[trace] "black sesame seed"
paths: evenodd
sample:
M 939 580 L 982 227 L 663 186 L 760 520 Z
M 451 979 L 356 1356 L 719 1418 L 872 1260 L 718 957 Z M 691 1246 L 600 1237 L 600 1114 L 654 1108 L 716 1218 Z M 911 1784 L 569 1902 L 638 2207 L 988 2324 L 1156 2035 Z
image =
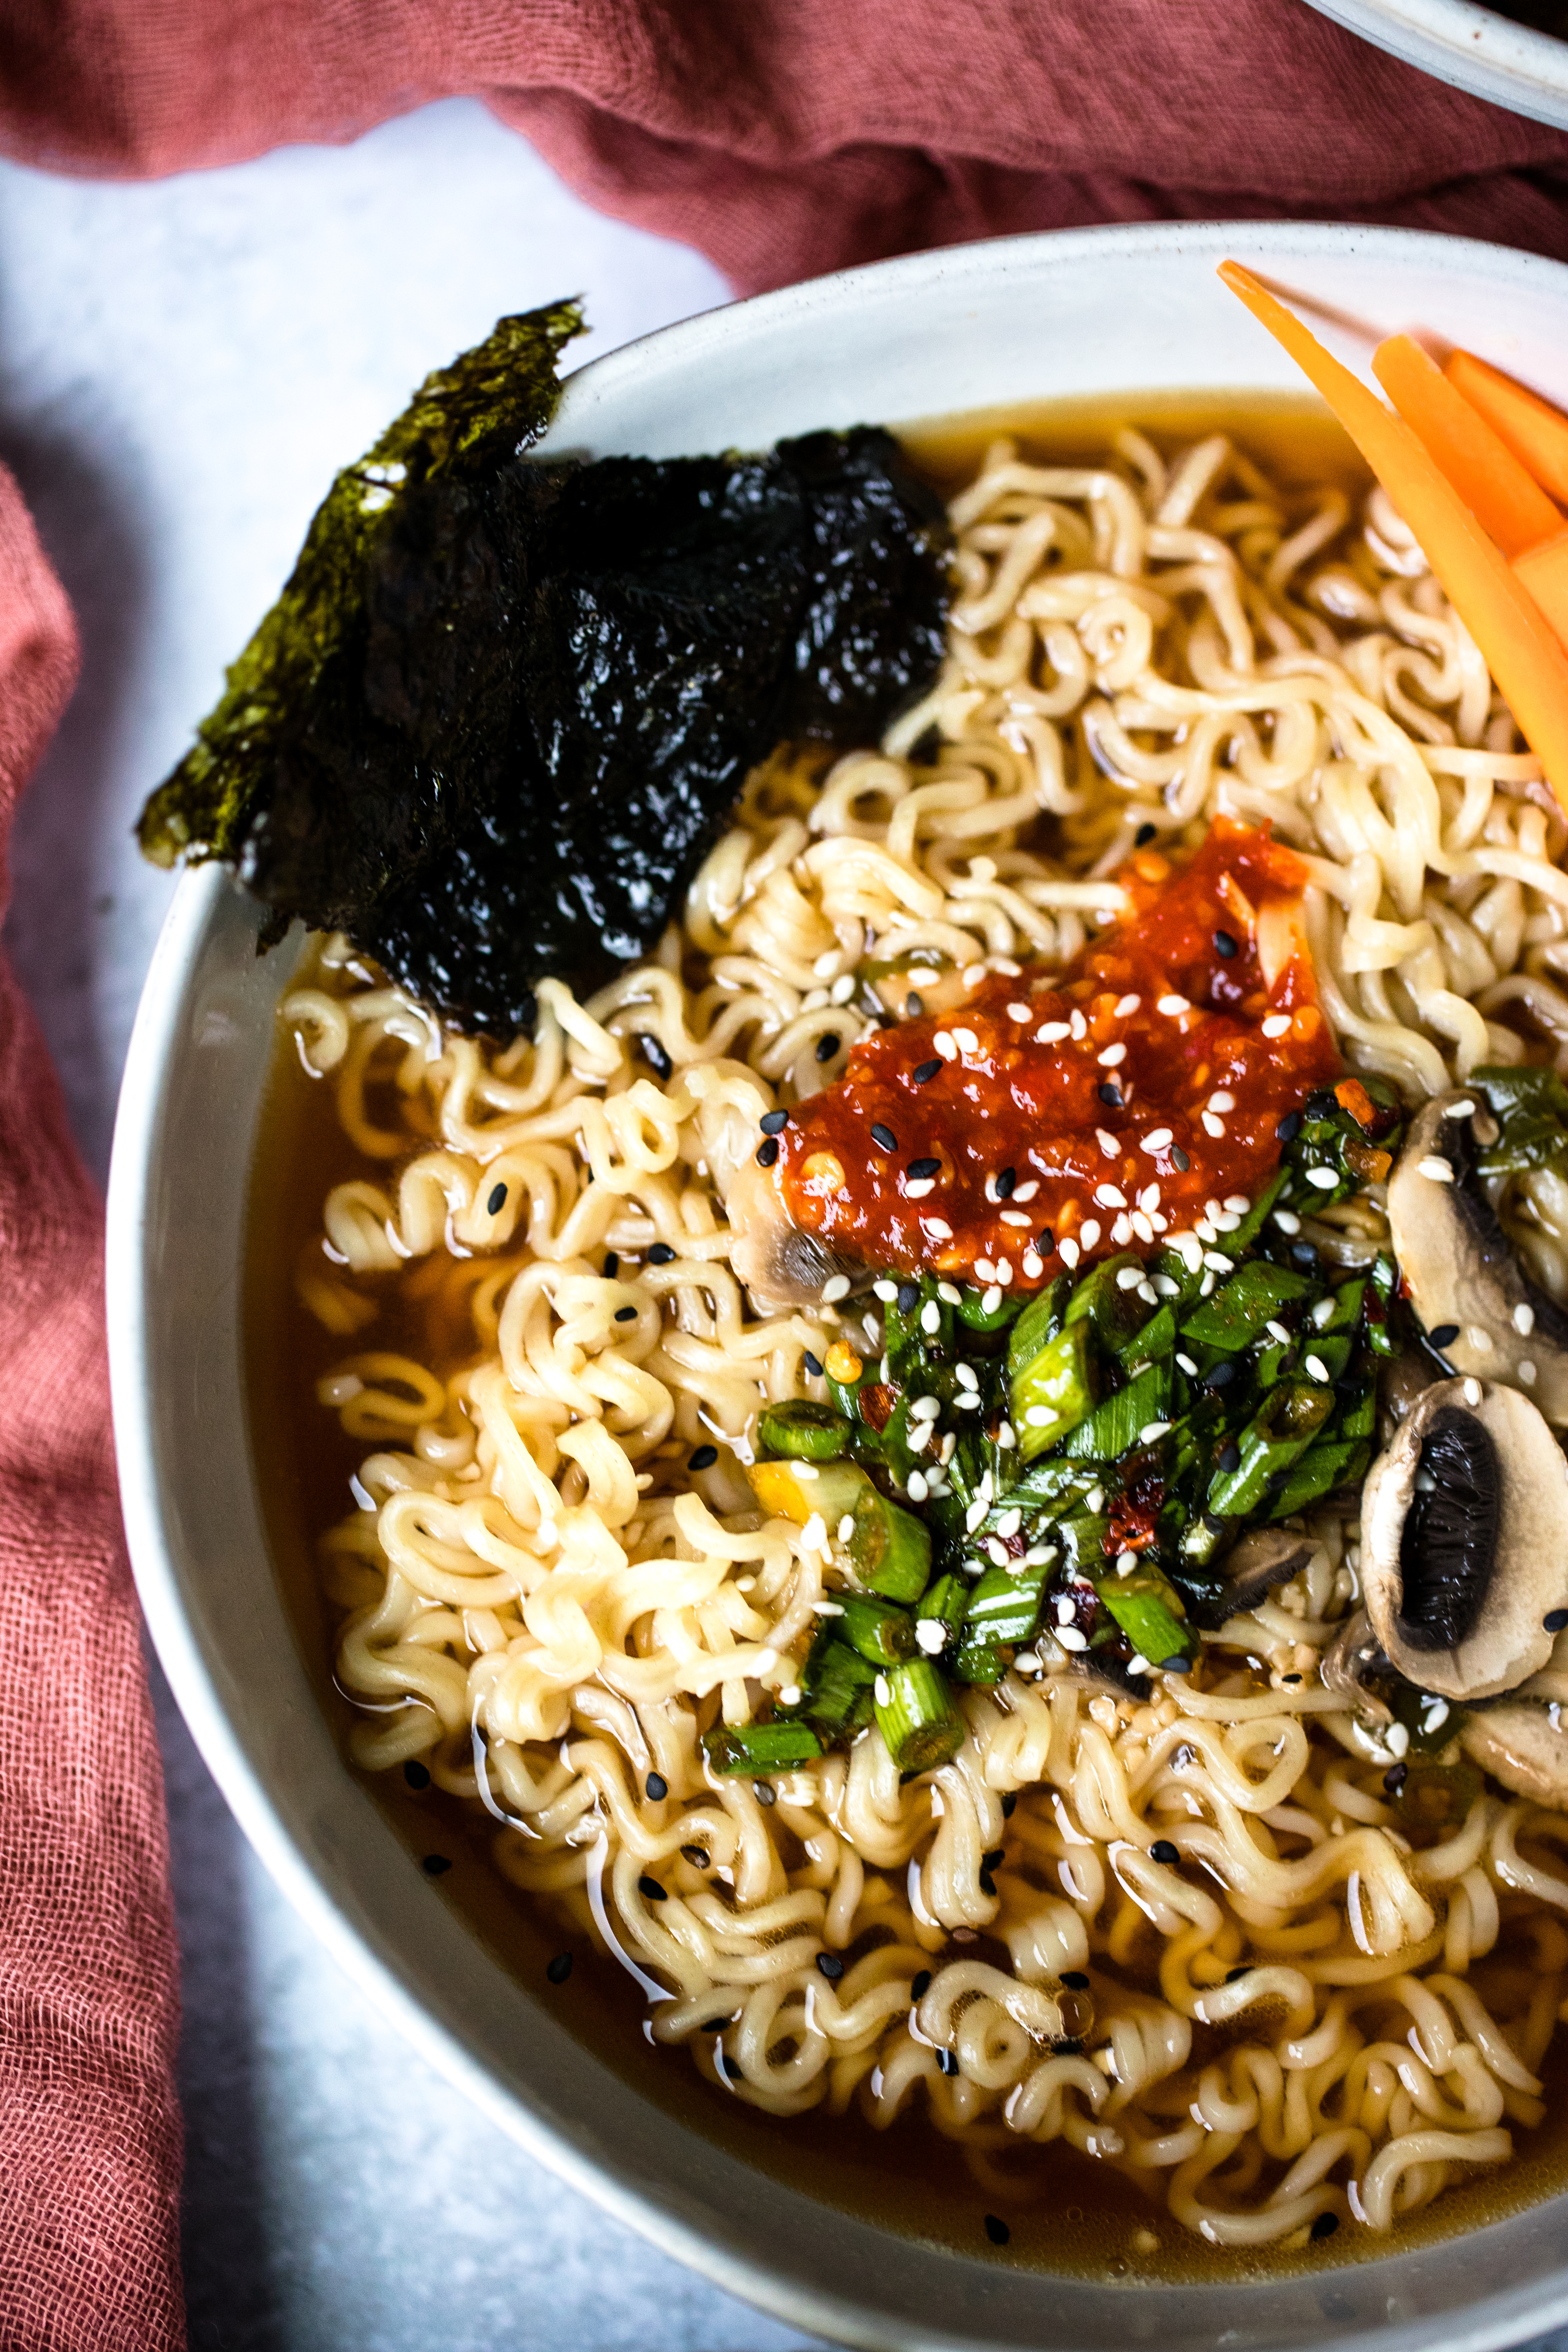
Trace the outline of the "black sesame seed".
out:
M 1554 1634 L 1568 1626 L 1568 1609 L 1560 1608 L 1548 1612 L 1543 1617 L 1542 1622 L 1543 1629 Z
M 898 1148 L 897 1139 L 892 1130 L 880 1121 L 872 1124 L 870 1132 L 873 1140 L 882 1150 L 889 1152 L 896 1151 Z
M 642 1874 L 637 1880 L 638 1892 L 649 1902 L 662 1902 L 668 1899 L 668 1892 L 658 1879 L 647 1874 Z
M 1427 1334 L 1431 1344 L 1440 1349 L 1449 1348 L 1459 1336 L 1459 1328 L 1457 1324 L 1449 1323 L 1436 1327 Z
M 1016 1792 L 1009 1790 L 1003 1793 L 1000 1801 L 1001 1811 L 1005 1818 L 1010 1818 L 1016 1810 Z
M 960 2071 L 958 2059 L 954 2052 L 943 2050 L 937 2053 L 939 2064 L 943 2074 L 949 2077 L 955 2077 Z
M 1016 1184 L 1016 1171 L 1010 1165 L 1002 1171 L 995 1179 L 994 1188 L 996 1197 L 1001 1200 L 1011 1199 Z
M 912 1180 L 920 1181 L 933 1178 L 940 1174 L 942 1166 L 940 1159 L 927 1157 L 910 1162 L 907 1173 Z
M 450 1859 L 438 1853 L 430 1853 L 423 1857 L 422 1866 L 426 1874 L 433 1877 L 442 1875 L 453 1866 Z
M 569 1950 L 553 1956 L 547 1964 L 545 1973 L 550 1983 L 556 1986 L 563 1983 L 571 1974 L 573 1964 L 573 1955 Z
M 731 2021 L 728 2017 L 721 2016 L 704 2021 L 699 2030 L 705 2033 L 715 2034 L 722 2032 Z
M 1179 1171 L 1187 1172 L 1191 1166 L 1190 1156 L 1179 1146 L 1173 1145 L 1172 1149 L 1173 1162 Z
M 1107 1081 L 1100 1084 L 1098 1089 L 1099 1099 L 1106 1106 L 1114 1108 L 1123 1108 L 1123 1098 L 1120 1089 L 1112 1081 Z
M 618 1323 L 623 1323 L 637 1319 L 638 1310 L 635 1306 L 629 1305 L 616 1311 L 614 1319 Z
M 1228 961 L 1238 953 L 1238 943 L 1234 935 L 1223 929 L 1216 929 L 1213 936 L 1214 950 L 1221 959 Z
M 603 1267 L 604 1277 L 613 1281 L 619 1276 L 619 1255 L 612 1250 L 605 1254 Z
M 921 1085 L 928 1083 L 938 1075 L 942 1066 L 942 1061 L 939 1057 L 928 1060 L 915 1066 L 911 1074 L 914 1083 Z
M 713 1444 L 703 1444 L 695 1449 L 689 1458 L 689 1468 L 695 1471 L 706 1470 L 714 1466 L 718 1459 L 718 1450 Z
M 917 992 L 910 991 L 905 998 L 905 1018 L 917 1019 L 922 1016 L 925 1009 L 922 997 Z
M 900 1315 L 907 1317 L 912 1314 L 920 1301 L 920 1290 L 918 1283 L 906 1282 L 900 1285 L 896 1303 Z
M 1276 1139 L 1282 1143 L 1289 1143 L 1294 1140 L 1300 1132 L 1302 1122 L 1301 1112 L 1293 1110 L 1280 1118 L 1276 1127 Z
M 1230 1969 L 1227 1973 L 1225 1980 L 1227 1984 L 1238 1981 L 1252 1973 L 1250 1965 L 1242 1965 Z
M 982 1857 L 982 1867 L 986 1870 L 993 1870 L 1000 1864 L 1005 1857 L 1005 1849 L 997 1848 L 986 1852 Z
M 1338 2215 L 1331 2211 L 1324 2211 L 1316 2217 L 1310 2226 L 1310 2236 L 1311 2240 L 1321 2242 L 1333 2235 L 1340 2226 Z
M 403 1769 L 406 1784 L 413 1790 L 423 1790 L 430 1786 L 431 1776 L 426 1765 L 416 1759 L 410 1759 L 405 1763 Z
M 1192 1660 L 1183 1654 L 1178 1654 L 1159 1662 L 1162 1671 L 1176 1675 L 1184 1675 L 1190 1674 L 1192 1670 Z
M 803 1363 L 806 1371 L 811 1377 L 819 1378 L 824 1375 L 824 1365 L 813 1353 L 808 1350 L 803 1352 Z
M 1318 1256 L 1316 1246 L 1309 1241 L 1303 1240 L 1292 1244 L 1291 1255 L 1298 1265 L 1309 1268 L 1316 1265 Z
M 1291 1474 L 1288 1468 L 1282 1468 L 1270 1474 L 1266 1481 L 1266 1490 L 1271 1494 L 1279 1492 L 1289 1483 Z
M 1239 1466 L 1241 1458 L 1239 1446 L 1231 1441 L 1223 1447 L 1217 1458 L 1218 1466 L 1222 1473 L 1232 1475 Z
M 1409 1767 L 1403 1759 L 1392 1766 L 1384 1777 L 1384 1787 L 1388 1793 L 1396 1794 L 1404 1786 L 1408 1777 Z
M 1011 2233 L 1008 2225 L 997 2216 L 988 2213 L 984 2217 L 984 2226 L 987 2236 L 994 2244 L 1004 2245 L 1009 2242 Z
M 841 1038 L 837 1033 L 826 1033 L 818 1040 L 816 1049 L 816 1059 L 820 1064 L 825 1064 L 834 1058 L 840 1049 Z
M 710 1865 L 710 1856 L 707 1848 L 696 1843 L 682 1844 L 680 1851 L 684 1858 L 697 1870 L 707 1870 Z
M 929 1990 L 932 1979 L 931 1970 L 920 1970 L 912 1980 L 910 1988 L 911 2000 L 917 2002 L 921 2000 Z
M 843 1977 L 845 1966 L 843 1959 L 837 1955 L 820 1950 L 816 1957 L 816 1965 L 823 1976 L 830 1981 L 836 1981 Z
M 1047 1230 L 1042 1230 L 1037 1245 L 1042 1255 L 1047 1257 L 1055 1253 L 1056 1246 L 1053 1234 Z
M 785 1108 L 775 1108 L 763 1115 L 759 1122 L 762 1132 L 768 1136 L 774 1136 L 783 1131 L 788 1122 L 789 1113 Z
M 650 1265 L 662 1265 L 672 1262 L 677 1254 L 670 1244 L 657 1241 L 648 1249 L 647 1255 Z
M 989 1870 L 983 1868 L 978 1874 L 978 1883 L 981 1892 L 987 1897 L 994 1897 L 996 1894 L 994 1880 Z
M 752 1782 L 753 1793 L 758 1802 L 766 1809 L 773 1807 L 777 1801 L 777 1791 L 772 1782 L 764 1780 L 757 1780 Z
M 495 1184 L 487 1199 L 487 1213 L 493 1217 L 499 1215 L 505 1205 L 508 1195 L 508 1185 L 504 1181 Z
M 663 1043 L 657 1035 L 647 1033 L 639 1033 L 637 1037 L 637 1043 L 644 1057 L 661 1080 L 668 1080 L 673 1073 L 673 1063 Z
M 1163 1839 L 1154 1841 L 1150 1850 L 1152 1859 L 1163 1865 L 1176 1865 L 1180 1860 L 1179 1850 L 1172 1841 Z
M 1286 1673 L 1281 1677 L 1281 1683 L 1285 1685 L 1295 1685 L 1300 1684 L 1304 1678 L 1300 1673 Z
M 777 1161 L 779 1155 L 779 1145 L 775 1137 L 768 1137 L 758 1148 L 754 1155 L 757 1164 L 769 1169 Z
M 1063 1972 L 1059 1980 L 1066 1987 L 1073 1990 L 1089 1990 L 1089 1979 L 1087 1974 L 1079 1970 L 1070 1970 Z
M 1306 1116 L 1310 1119 L 1320 1121 L 1332 1117 L 1337 1107 L 1336 1098 L 1332 1091 L 1328 1089 L 1316 1089 L 1308 1097 L 1305 1106 Z
M 1074 2056 L 1082 2054 L 1085 2046 L 1083 2041 L 1078 2037 L 1063 2037 L 1053 2042 L 1053 2048 L 1058 2054 Z
M 646 1792 L 649 1800 L 656 1802 L 663 1801 L 668 1794 L 668 1785 L 664 1776 L 657 1772 L 649 1772 L 645 1782 Z
M 1212 1390 L 1219 1390 L 1227 1386 L 1235 1380 L 1237 1368 L 1232 1360 L 1225 1359 L 1215 1365 L 1205 1376 L 1205 1385 Z
M 1145 847 L 1157 837 L 1157 827 L 1152 822 L 1146 822 L 1138 828 L 1134 837 L 1136 847 Z

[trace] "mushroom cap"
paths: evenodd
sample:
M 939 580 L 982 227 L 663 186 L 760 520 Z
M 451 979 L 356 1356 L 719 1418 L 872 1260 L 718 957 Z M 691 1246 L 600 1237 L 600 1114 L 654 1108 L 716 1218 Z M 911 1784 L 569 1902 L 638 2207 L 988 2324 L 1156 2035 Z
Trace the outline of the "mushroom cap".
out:
M 1361 1577 L 1366 1609 L 1376 1636 L 1396 1669 L 1415 1685 L 1452 1699 L 1475 1699 L 1511 1691 L 1547 1665 L 1554 1644 L 1544 1618 L 1568 1603 L 1568 1460 L 1536 1406 L 1521 1391 L 1500 1384 L 1454 1379 L 1425 1391 L 1368 1474 L 1363 1496 Z M 1441 1511 L 1422 1506 L 1406 1538 L 1424 1457 L 1451 1474 Z
M 1525 1389 L 1552 1423 L 1568 1427 L 1568 1316 L 1527 1276 L 1474 1171 L 1470 1118 L 1448 1114 L 1462 1104 L 1485 1108 L 1479 1095 L 1458 1087 L 1434 1097 L 1415 1118 L 1389 1184 L 1388 1211 L 1392 1245 L 1415 1309 L 1427 1335 L 1457 1326 L 1457 1336 L 1440 1349 L 1453 1371 Z M 1445 1162 L 1454 1171 L 1450 1181 L 1423 1171 L 1428 1163 Z M 1526 1308 L 1524 1332 L 1514 1318 Z
M 1513 1793 L 1558 1811 L 1568 1807 L 1568 1729 L 1558 1728 L 1558 1707 L 1521 1699 L 1471 1716 L 1462 1732 L 1462 1746 L 1471 1759 Z
M 730 1178 L 725 1195 L 726 1212 L 735 1237 L 731 1249 L 731 1267 L 748 1290 L 757 1309 L 764 1315 L 820 1307 L 824 1286 L 836 1276 L 847 1276 L 853 1293 L 869 1286 L 873 1270 L 839 1252 L 789 1219 L 773 1174 L 760 1167 L 750 1151 Z
M 1283 1528 L 1264 1526 L 1245 1533 L 1219 1563 L 1225 1580 L 1224 1607 L 1230 1616 L 1244 1614 L 1256 1609 L 1271 1590 L 1289 1581 L 1309 1564 L 1318 1548 L 1315 1538 Z

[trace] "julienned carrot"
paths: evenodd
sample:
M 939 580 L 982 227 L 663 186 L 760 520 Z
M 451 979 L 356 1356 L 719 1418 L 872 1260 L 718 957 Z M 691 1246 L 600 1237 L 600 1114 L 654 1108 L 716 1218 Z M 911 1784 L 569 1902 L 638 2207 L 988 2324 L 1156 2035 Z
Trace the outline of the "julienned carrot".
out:
M 1512 567 L 1515 574 L 1544 614 L 1560 641 L 1568 649 L 1568 529 L 1515 558 Z
M 1373 355 L 1373 370 L 1397 410 L 1484 530 L 1510 561 L 1563 529 L 1564 517 L 1503 439 L 1409 335 L 1398 334 L 1385 341 Z
M 1568 504 L 1568 416 L 1532 392 L 1466 351 L 1454 351 L 1444 371 L 1457 390 L 1491 425 L 1543 488 L 1563 503 Z
M 1474 638 L 1558 795 L 1568 808 L 1568 658 L 1544 617 L 1415 434 L 1348 370 L 1243 266 L 1227 260 L 1218 273 L 1307 373 L 1355 442 L 1427 557 L 1434 572 Z

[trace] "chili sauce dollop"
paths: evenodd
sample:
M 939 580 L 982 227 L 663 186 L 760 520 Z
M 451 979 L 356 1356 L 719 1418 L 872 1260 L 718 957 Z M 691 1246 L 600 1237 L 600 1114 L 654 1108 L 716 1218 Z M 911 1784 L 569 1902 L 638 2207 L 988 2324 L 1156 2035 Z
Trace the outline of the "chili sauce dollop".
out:
M 1139 853 L 1118 876 L 1126 910 L 1053 980 L 993 973 L 954 1012 L 901 1023 L 859 1041 L 839 1082 L 795 1108 L 778 1138 L 773 1177 L 790 1221 L 867 1265 L 1035 1289 L 1060 1272 L 1191 1229 L 1211 1207 L 1255 1198 L 1279 1161 L 1279 1119 L 1341 1068 L 1299 919 L 1305 866 L 1269 834 L 1219 818 L 1184 865 L 1154 852 Z

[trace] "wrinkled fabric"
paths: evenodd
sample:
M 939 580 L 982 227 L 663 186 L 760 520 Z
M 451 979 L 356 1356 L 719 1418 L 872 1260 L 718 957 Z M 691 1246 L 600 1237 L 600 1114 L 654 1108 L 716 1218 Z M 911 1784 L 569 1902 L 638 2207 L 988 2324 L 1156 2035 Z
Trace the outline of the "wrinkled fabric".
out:
M 0 969 L 0 1362 L 5 1366 L 5 1410 L 0 1416 L 0 2338 L 8 2352 L 138 2352 L 184 2342 L 176 2255 L 180 2122 L 174 2084 L 178 1999 L 163 1783 L 115 1486 L 104 1344 L 100 1206 L 71 1140 L 63 1098 L 31 1011 L 8 968 Z M 51 733 L 75 678 L 78 644 L 70 613 L 11 477 L 0 467 L 0 856 L 16 796 Z
M 1003 233 L 1128 219 L 1277 216 L 1378 220 L 1485 236 L 1560 257 L 1568 251 L 1568 135 L 1489 107 L 1382 54 L 1297 0 L 0 0 L 0 147 L 21 159 L 70 171 L 147 175 L 232 161 L 289 141 L 342 141 L 430 99 L 478 93 L 597 207 L 700 247 L 743 292 L 904 250 Z

